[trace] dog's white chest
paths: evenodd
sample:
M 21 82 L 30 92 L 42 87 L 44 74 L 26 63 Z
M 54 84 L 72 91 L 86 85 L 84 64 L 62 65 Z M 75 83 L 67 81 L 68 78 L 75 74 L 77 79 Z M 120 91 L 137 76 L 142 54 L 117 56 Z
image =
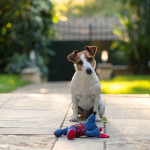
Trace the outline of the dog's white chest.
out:
M 75 98 L 76 101 L 78 106 L 80 107 L 84 110 L 91 110 L 89 109 L 93 108 L 95 102 L 96 96 L 96 95 L 100 94 L 100 86 L 99 82 L 88 84 L 89 83 L 84 83 L 84 85 L 81 81 L 80 83 L 76 84 L 76 86 L 74 86 L 73 91 Z

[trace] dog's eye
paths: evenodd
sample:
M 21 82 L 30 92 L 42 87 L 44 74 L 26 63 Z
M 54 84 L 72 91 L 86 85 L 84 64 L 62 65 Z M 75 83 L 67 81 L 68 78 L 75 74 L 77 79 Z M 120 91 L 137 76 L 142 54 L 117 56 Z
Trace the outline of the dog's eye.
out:
M 91 57 L 89 57 L 88 60 L 88 62 L 92 62 L 93 58 Z
M 77 63 L 80 65 L 84 64 L 83 63 L 81 60 Z

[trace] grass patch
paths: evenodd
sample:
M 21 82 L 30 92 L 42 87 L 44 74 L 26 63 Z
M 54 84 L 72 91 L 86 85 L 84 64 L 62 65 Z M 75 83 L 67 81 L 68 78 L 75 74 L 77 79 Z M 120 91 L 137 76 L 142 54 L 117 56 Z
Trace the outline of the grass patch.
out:
M 130 75 L 128 76 L 117 76 L 115 77 L 111 80 L 103 81 L 99 81 L 101 82 L 102 92 L 104 94 L 150 94 L 150 75 Z
M 28 84 L 28 82 L 21 80 L 19 75 L 7 74 L 8 75 L 4 74 L 0 74 L 0 93 L 8 93 L 13 91 L 14 90 L 15 90 L 20 87 Z

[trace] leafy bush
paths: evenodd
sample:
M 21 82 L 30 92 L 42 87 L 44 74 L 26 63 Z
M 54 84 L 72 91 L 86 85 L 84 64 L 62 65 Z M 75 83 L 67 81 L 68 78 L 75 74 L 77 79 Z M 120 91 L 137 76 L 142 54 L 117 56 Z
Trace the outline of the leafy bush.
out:
M 50 41 L 53 35 L 52 25 L 53 13 L 53 7 L 52 3 L 48 0 L 1 0 L 0 3 L 0 46 L 1 44 L 0 51 L 1 55 L 0 64 L 1 72 L 8 71 L 20 72 L 23 68 L 28 66 L 29 64 L 29 54 L 31 50 L 35 51 L 37 57 L 36 58 L 36 63 L 40 68 L 44 76 L 45 75 L 49 72 L 47 71 L 43 71 L 43 68 L 47 69 L 47 64 L 49 63 L 51 57 L 55 55 L 54 51 L 49 48 L 50 46 Z M 23 59 L 22 63 L 21 59 Z M 41 61 L 42 59 L 42 63 L 40 63 Z
M 11 61 L 11 63 L 8 63 L 7 67 L 5 69 L 7 72 L 12 73 L 20 73 L 22 70 L 23 69 L 27 67 L 30 67 L 30 60 L 26 58 L 28 57 L 25 55 L 20 55 L 17 53 L 16 53 L 12 56 Z
M 149 73 L 149 68 L 148 63 L 150 60 L 150 43 L 149 45 L 150 37 L 150 27 L 149 29 L 150 23 L 150 4 L 149 0 L 122 0 L 122 1 L 127 3 L 126 8 L 123 9 L 120 15 L 121 22 L 124 28 L 123 29 L 118 29 L 114 30 L 114 33 L 120 36 L 120 40 L 113 42 L 112 46 L 110 47 L 113 49 L 118 49 L 125 53 L 125 57 L 123 58 L 126 58 L 129 63 L 130 67 L 132 68 L 134 73 Z

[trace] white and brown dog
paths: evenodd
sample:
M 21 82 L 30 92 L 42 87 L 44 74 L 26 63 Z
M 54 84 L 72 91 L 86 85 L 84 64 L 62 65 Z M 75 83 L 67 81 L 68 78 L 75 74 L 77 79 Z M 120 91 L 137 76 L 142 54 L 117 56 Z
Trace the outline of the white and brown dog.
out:
M 73 76 L 71 83 L 72 105 L 73 113 L 72 118 L 71 116 L 70 121 L 77 121 L 78 117 L 78 114 L 80 114 L 86 117 L 88 117 L 93 111 L 97 112 L 96 115 L 96 121 L 101 121 L 101 118 L 104 114 L 105 110 L 105 106 L 103 101 L 100 95 L 101 91 L 101 86 L 99 80 L 99 79 L 96 74 L 95 71 L 96 62 L 94 58 L 95 55 L 97 50 L 96 46 L 86 46 L 83 51 L 79 52 L 76 50 L 69 55 L 67 56 L 68 60 L 74 63 L 75 69 L 76 71 L 74 75 Z

